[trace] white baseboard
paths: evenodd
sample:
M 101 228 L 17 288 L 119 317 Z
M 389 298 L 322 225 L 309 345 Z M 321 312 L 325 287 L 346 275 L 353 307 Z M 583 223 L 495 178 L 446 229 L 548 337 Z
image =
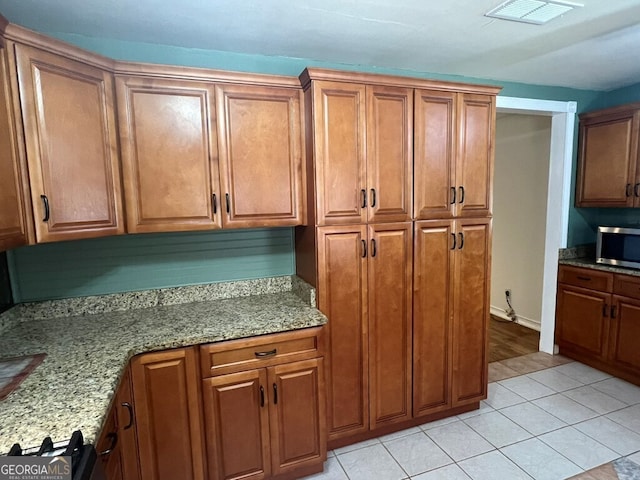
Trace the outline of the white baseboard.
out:
M 537 331 L 541 331 L 541 324 L 539 320 L 535 320 L 525 317 L 521 316 L 517 316 L 516 323 L 526 327 Z M 511 320 L 507 315 L 505 310 L 499 307 L 491 306 L 490 309 L 490 313 L 496 316 L 505 320 Z

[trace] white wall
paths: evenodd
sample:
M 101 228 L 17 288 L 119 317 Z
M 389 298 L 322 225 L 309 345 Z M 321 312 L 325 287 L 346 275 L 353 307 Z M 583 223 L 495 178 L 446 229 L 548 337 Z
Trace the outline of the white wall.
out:
M 498 114 L 496 132 L 494 200 L 494 215 L 491 304 L 493 313 L 499 313 L 507 308 L 504 292 L 507 288 L 511 290 L 513 306 L 521 323 L 539 330 L 541 317 L 547 192 L 550 152 L 551 118 L 547 116 L 516 114 Z

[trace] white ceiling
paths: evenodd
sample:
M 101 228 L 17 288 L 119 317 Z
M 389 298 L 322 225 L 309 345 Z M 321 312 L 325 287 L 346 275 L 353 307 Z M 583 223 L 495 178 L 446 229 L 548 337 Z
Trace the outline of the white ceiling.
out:
M 11 21 L 45 33 L 72 33 L 96 37 L 244 53 L 294 57 L 337 63 L 397 68 L 416 71 L 463 75 L 490 79 L 598 90 L 609 90 L 640 82 L 640 0 L 578 0 L 585 5 L 541 26 L 487 18 L 483 14 L 504 0 L 295 0 L 0 0 L 0 12 Z

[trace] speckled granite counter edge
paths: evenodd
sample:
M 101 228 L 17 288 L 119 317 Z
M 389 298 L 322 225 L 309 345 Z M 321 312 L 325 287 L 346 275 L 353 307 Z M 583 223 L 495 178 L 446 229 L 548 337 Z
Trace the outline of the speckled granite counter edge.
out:
M 559 249 L 558 256 L 559 260 L 568 260 L 582 258 L 595 258 L 595 244 L 586 244 L 573 247 Z
M 55 318 L 141 309 L 159 306 L 174 305 L 264 294 L 278 293 L 291 291 L 312 307 L 316 306 L 316 290 L 296 275 L 226 282 L 120 293 L 96 296 L 79 297 L 21 304 L 17 305 L 0 316 L 0 333 L 10 328 L 18 321 L 45 320 Z

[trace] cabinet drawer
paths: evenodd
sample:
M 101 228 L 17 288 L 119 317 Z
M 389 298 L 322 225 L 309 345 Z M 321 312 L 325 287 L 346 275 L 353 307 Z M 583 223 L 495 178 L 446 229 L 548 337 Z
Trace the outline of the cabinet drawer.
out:
M 585 268 L 572 267 L 564 266 L 560 266 L 559 270 L 558 281 L 565 284 L 606 292 L 611 292 L 613 285 L 613 274 L 611 273 Z
M 312 328 L 291 332 L 281 333 L 212 344 L 201 346 L 201 356 L 202 374 L 204 378 L 250 369 L 258 368 L 321 356 L 320 339 L 321 328 Z
M 614 280 L 614 293 L 618 295 L 629 297 L 637 299 L 640 299 L 640 277 L 627 276 L 621 275 L 615 275 Z

